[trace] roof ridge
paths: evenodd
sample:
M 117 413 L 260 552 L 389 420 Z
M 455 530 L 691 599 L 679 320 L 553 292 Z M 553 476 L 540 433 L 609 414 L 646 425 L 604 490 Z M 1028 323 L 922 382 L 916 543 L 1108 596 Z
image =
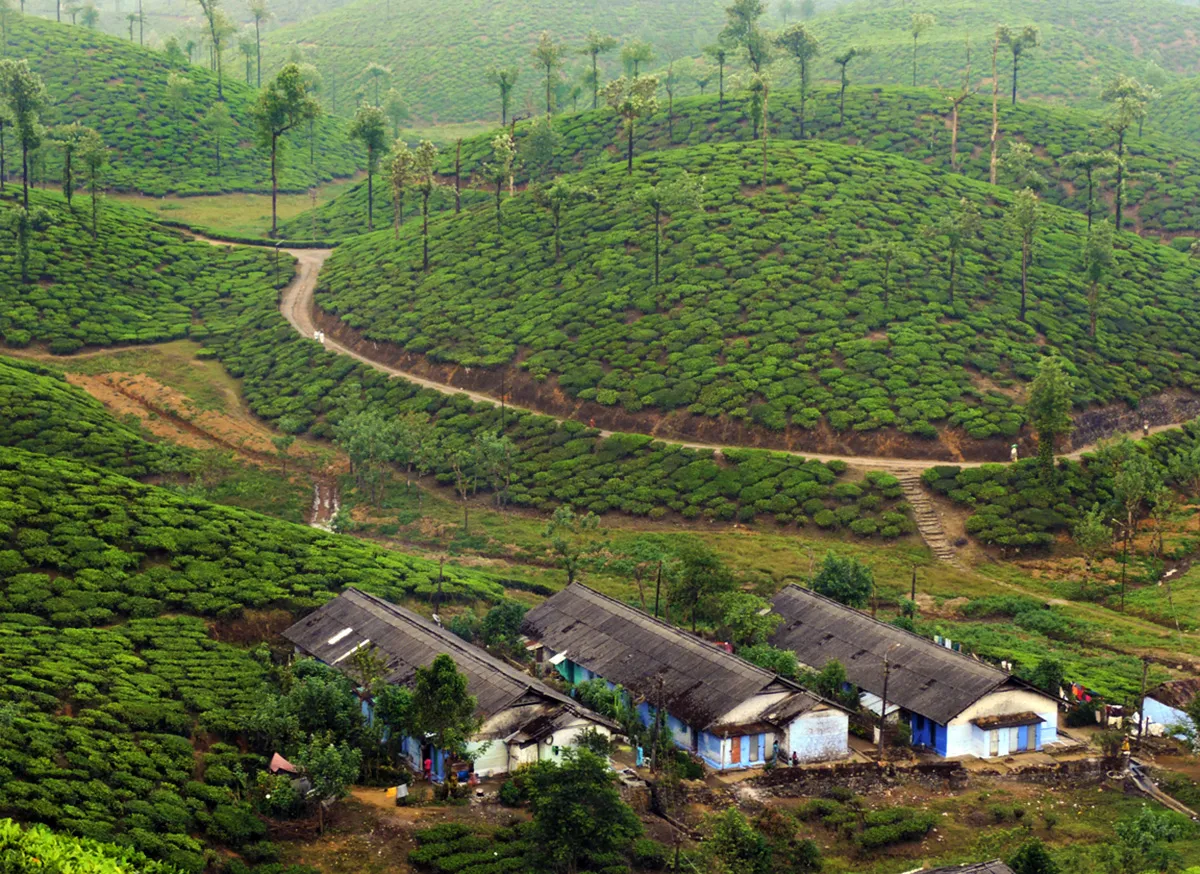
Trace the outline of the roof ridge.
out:
M 578 582 L 574 582 L 561 592 L 565 592 L 573 588 L 581 589 L 636 615 L 648 619 L 674 635 L 697 645 L 717 656 L 737 661 L 770 678 L 770 681 L 779 680 L 792 684 L 799 690 L 815 697 L 819 697 L 798 684 L 741 657 L 725 650 L 643 611 L 639 610 Z
M 790 589 L 794 589 L 807 595 L 826 602 L 857 617 L 885 628 L 891 632 L 908 636 L 929 647 L 935 648 L 1002 676 L 1001 682 L 1014 678 L 1012 674 L 965 653 L 940 646 L 934 641 L 916 633 L 868 615 L 862 611 L 792 582 L 776 593 L 776 597 Z
M 422 628 L 426 631 L 475 662 L 495 670 L 516 682 L 524 684 L 522 692 L 510 699 L 510 703 L 529 691 L 537 691 L 561 703 L 574 703 L 571 699 L 536 679 L 510 666 L 478 647 L 460 639 L 452 632 L 412 611 L 351 586 L 346 588 L 339 596 L 349 594 L 359 595 L 409 624 Z

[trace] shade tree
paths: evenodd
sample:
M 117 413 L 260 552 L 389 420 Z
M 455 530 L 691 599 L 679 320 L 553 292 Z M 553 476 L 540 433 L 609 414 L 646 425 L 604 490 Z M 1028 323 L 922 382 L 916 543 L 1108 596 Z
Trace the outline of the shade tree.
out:
M 1089 317 L 1089 333 L 1094 340 L 1097 336 L 1099 315 L 1101 307 L 1101 291 L 1103 282 L 1114 263 L 1114 252 L 1112 226 L 1105 220 L 1089 228 L 1083 255 L 1084 273 L 1088 286 L 1087 294 Z
M 1131 128 L 1136 124 L 1140 125 L 1145 115 L 1150 95 L 1146 87 L 1131 77 L 1120 74 L 1101 91 L 1101 100 L 1108 105 L 1104 126 L 1116 137 L 1117 143 L 1115 162 L 1116 177 L 1114 197 L 1115 205 L 1115 230 L 1120 231 L 1123 227 L 1123 202 L 1127 169 L 1126 164 L 1126 139 Z
M 1027 313 L 1028 273 L 1035 251 L 1036 235 L 1042 219 L 1042 207 L 1037 194 L 1029 187 L 1015 193 L 1007 214 L 1008 225 L 1017 237 L 1020 263 L 1020 298 L 1019 319 L 1025 322 Z
M 658 110 L 657 96 L 658 78 L 651 76 L 630 78 L 623 76 L 610 83 L 604 90 L 606 104 L 621 120 L 622 126 L 627 139 L 626 155 L 627 159 L 627 173 L 632 174 L 635 136 L 635 130 L 639 120 L 648 117 Z
M 912 38 L 912 85 L 916 88 L 918 77 L 918 46 L 920 37 L 936 24 L 936 17 L 929 13 L 913 12 L 910 19 L 909 32 Z
M 398 239 L 404 219 L 405 195 L 415 180 L 415 155 L 402 139 L 397 139 L 388 156 L 386 163 L 386 170 L 393 203 L 393 214 L 394 236 Z
M 49 98 L 41 77 L 31 71 L 26 60 L 0 59 L 0 100 L 4 103 L 21 148 L 22 166 L 23 206 L 29 211 L 30 155 L 42 142 L 44 131 L 40 121 L 40 114 Z
M 505 183 L 511 181 L 516 151 L 515 144 L 510 134 L 502 130 L 492 139 L 492 159 L 483 165 L 482 170 L 485 179 L 495 186 L 495 211 L 498 231 L 503 228 L 502 205 L 502 194 Z
M 542 70 L 545 78 L 545 89 L 546 115 L 552 114 L 553 108 L 552 94 L 554 83 L 563 66 L 566 50 L 561 44 L 556 42 L 548 31 L 542 31 L 535 46 L 532 51 L 532 56 Z
M 501 126 L 507 125 L 508 114 L 512 93 L 519 76 L 519 69 L 515 67 L 503 68 L 492 67 L 487 72 L 487 78 L 499 91 L 501 110 Z
M 563 212 L 574 204 L 594 200 L 598 196 L 594 189 L 574 182 L 566 178 L 561 177 L 546 185 L 533 186 L 532 193 L 535 202 L 549 213 L 552 226 L 554 254 L 556 261 L 561 257 L 561 224 Z
M 732 4 L 726 8 L 726 25 L 719 35 L 719 39 L 723 44 L 740 48 L 753 73 L 761 73 L 772 60 L 770 36 L 762 29 L 760 21 L 766 10 L 762 0 L 734 0 Z
M 623 47 L 620 54 L 623 67 L 627 75 L 636 79 L 640 75 L 641 67 L 650 64 L 655 58 L 653 47 L 647 42 L 640 40 L 632 40 Z
M 1019 29 L 1001 26 L 997 29 L 997 36 L 1000 43 L 1008 47 L 1012 57 L 1012 80 L 1011 103 L 1015 106 L 1017 102 L 1019 66 L 1020 60 L 1026 50 L 1040 45 L 1041 38 L 1040 29 L 1035 25 L 1029 24 Z
M 1041 362 L 1037 375 L 1031 385 L 1026 409 L 1026 413 L 1035 431 L 1038 443 L 1038 458 L 1043 478 L 1047 480 L 1053 475 L 1056 446 L 1071 433 L 1074 424 L 1071 417 L 1073 385 L 1061 361 L 1054 357 L 1046 357 Z
M 430 199 L 438 185 L 436 173 L 438 157 L 438 149 L 430 140 L 422 140 L 414 153 L 414 168 L 416 179 L 416 188 L 421 197 L 422 205 L 423 270 L 428 271 L 430 267 L 429 250 L 429 207 Z
M 663 219 L 681 211 L 699 209 L 702 202 L 705 181 L 704 177 L 697 177 L 685 170 L 676 176 L 640 187 L 634 193 L 635 200 L 652 214 L 654 235 L 654 260 L 653 283 L 657 287 L 660 281 L 660 269 Z
M 277 234 L 278 161 L 281 136 L 320 115 L 320 105 L 310 92 L 302 71 L 296 63 L 286 64 L 261 93 L 252 110 L 252 114 L 260 145 L 269 151 L 272 198 L 272 214 L 271 237 Z M 209 4 L 217 0 L 203 0 Z
M 368 192 L 367 205 L 368 231 L 373 231 L 373 181 L 381 155 L 386 147 L 387 139 L 387 121 L 383 111 L 378 105 L 372 106 L 359 106 L 348 130 L 348 135 L 362 144 L 367 156 Z
M 217 102 L 210 107 L 203 120 L 203 125 L 212 138 L 215 151 L 215 175 L 219 179 L 221 175 L 222 145 L 226 137 L 232 132 L 234 125 L 233 120 L 225 103 Z
M 820 53 L 820 42 L 805 24 L 794 24 L 776 37 L 776 44 L 781 48 L 796 62 L 800 72 L 800 99 L 799 134 L 801 139 L 805 139 L 806 102 L 809 78 L 809 65 Z M 846 59 L 846 64 L 856 54 L 851 50 Z M 845 65 L 842 63 L 843 83 L 843 97 L 844 91 Z
M 599 55 L 611 52 L 618 44 L 618 40 L 613 36 L 601 33 L 593 29 L 586 35 L 583 46 L 577 50 L 578 54 L 590 59 L 590 75 L 588 83 L 592 89 L 593 99 L 592 108 L 596 110 L 599 106 L 599 95 L 601 86 L 598 63 Z

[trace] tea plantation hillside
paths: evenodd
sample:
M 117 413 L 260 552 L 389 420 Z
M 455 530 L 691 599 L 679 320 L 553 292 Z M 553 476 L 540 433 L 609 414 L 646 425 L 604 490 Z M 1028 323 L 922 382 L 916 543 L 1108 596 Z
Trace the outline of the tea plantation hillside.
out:
M 0 445 L 82 461 L 133 477 L 141 477 L 149 473 L 160 475 L 180 466 L 184 460 L 182 452 L 172 447 L 148 442 L 137 431 L 113 418 L 101 404 L 81 390 L 69 385 L 61 375 L 33 363 L 0 357 Z
M 236 623 L 250 612 L 280 611 L 283 624 L 350 584 L 392 600 L 431 597 L 439 588 L 437 564 L 392 553 L 361 542 L 237 510 L 187 499 L 82 464 L 0 447 L 0 641 L 0 692 L 11 717 L 0 735 L 0 813 L 100 840 L 117 841 L 193 873 L 204 870 L 206 845 L 242 850 L 266 837 L 265 827 L 243 799 L 235 772 L 258 770 L 266 761 L 231 745 L 244 736 L 265 694 L 270 659 L 214 638 L 209 623 Z M 483 574 L 450 568 L 440 586 L 443 596 L 475 602 L 499 600 L 503 589 Z M 192 737 L 208 738 L 200 752 L 193 749 Z
M 816 75 L 836 82 L 840 73 L 831 58 L 849 46 L 870 48 L 870 54 L 852 62 L 851 75 L 855 81 L 879 84 L 913 84 L 911 20 L 914 12 L 933 14 L 936 22 L 919 39 L 916 84 L 960 89 L 966 64 L 966 38 L 970 35 L 972 65 L 977 79 L 990 76 L 992 40 L 997 23 L 1020 28 L 1032 23 L 1040 28 L 1042 44 L 1023 53 L 1019 69 L 1019 97 L 1083 104 L 1097 104 L 1101 85 L 1120 73 L 1144 78 L 1149 60 L 1154 60 L 1167 76 L 1200 74 L 1200 57 L 1192 46 L 1200 31 L 1200 10 L 1161 0 L 1147 0 L 1132 5 L 1115 0 L 1016 0 L 999 5 L 976 0 L 924 3 L 918 10 L 904 0 L 859 0 L 813 22 L 826 52 L 813 68 Z M 1011 53 L 1002 45 L 998 64 L 1002 95 L 1012 95 Z
M 28 282 L 21 281 L 20 247 L 8 244 L 0 252 L 0 336 L 9 346 L 24 347 L 32 341 L 46 341 L 53 353 L 73 353 L 82 347 L 155 342 L 186 337 L 202 338 L 206 330 L 194 320 L 195 307 L 218 296 L 239 293 L 262 282 L 267 256 L 248 250 L 218 250 L 205 243 L 188 241 L 178 232 L 154 223 L 147 212 L 113 201 L 101 200 L 97 241 L 91 240 L 89 207 L 85 197 L 76 198 L 73 210 L 58 193 L 31 191 L 32 205 L 48 212 L 49 226 L 33 234 L 29 245 Z M 0 215 L 17 207 L 20 191 L 11 185 L 0 203 Z
M 578 202 L 562 211 L 562 258 L 555 259 L 551 214 L 526 193 L 504 204 L 502 231 L 491 208 L 440 219 L 431 228 L 431 271 L 422 271 L 418 227 L 394 244 L 388 231 L 355 238 L 336 249 L 321 276 L 316 305 L 373 341 L 389 342 L 460 377 L 454 366 L 498 368 L 520 362 L 515 384 L 531 384 L 544 404 L 560 393 L 591 404 L 595 414 L 675 413 L 668 425 L 687 431 L 696 416 L 735 421 L 770 431 L 786 431 L 804 445 L 803 433 L 902 431 L 931 438 L 944 428 L 959 428 L 975 439 L 1010 438 L 1020 431 L 1024 418 L 1017 399 L 1043 356 L 1056 351 L 1073 363 L 1076 405 L 1135 400 L 1170 387 L 1196 387 L 1200 366 L 1190 351 L 1200 339 L 1200 325 L 1192 316 L 1200 264 L 1169 248 L 1122 234 L 1114 268 L 1099 297 L 1099 336 L 1089 338 L 1089 307 L 1080 263 L 1086 224 L 1080 215 L 1044 206 L 1030 274 L 1027 321 L 1021 321 L 1020 249 L 1007 220 L 1013 195 L 902 159 L 835 144 L 780 142 L 771 145 L 767 190 L 760 190 L 762 151 L 758 144 L 709 145 L 650 154 L 640 160 L 631 179 L 619 165 L 581 172 L 572 183 L 595 190 L 597 203 Z M 655 285 L 655 214 L 643 199 L 654 180 L 666 183 L 685 170 L 706 180 L 702 209 L 677 209 L 663 225 L 662 283 Z M 940 228 L 966 198 L 982 215 L 980 236 L 970 244 L 951 296 L 948 243 Z M 488 386 L 498 391 L 501 376 L 494 372 Z
M 51 104 L 40 120 L 48 126 L 77 121 L 98 131 L 113 154 L 101 176 L 105 187 L 156 195 L 167 193 L 194 194 L 239 190 L 270 191 L 269 160 L 256 146 L 249 112 L 255 92 L 227 70 L 224 82 L 225 99 L 234 128 L 225 135 L 221 153 L 221 174 L 216 173 L 216 144 L 203 119 L 217 98 L 216 75 L 197 66 L 174 68 L 164 54 L 81 26 L 71 26 L 28 16 L 10 15 L 8 56 L 27 58 L 32 69 L 45 80 Z M 282 190 L 303 191 L 315 183 L 353 174 L 365 161 L 347 139 L 343 123 L 333 118 L 319 119 L 312 129 L 290 133 L 279 176 Z M 61 161 L 54 148 L 42 148 L 38 178 L 59 179 Z M 171 74 L 188 79 L 178 106 L 168 92 Z
M 430 467 L 441 483 L 452 486 L 456 464 L 470 476 L 473 487 L 519 506 L 546 509 L 566 502 L 579 509 L 661 517 L 673 511 L 691 518 L 750 519 L 769 516 L 780 522 L 896 538 L 914 530 L 896 478 L 878 473 L 856 483 L 845 476 L 846 466 L 755 450 L 728 450 L 721 456 L 622 433 L 607 438 L 580 423 L 509 411 L 415 386 L 331 352 L 297 334 L 278 311 L 278 289 L 292 278 L 292 265 L 285 255 L 277 272 L 271 251 L 187 242 L 136 208 L 104 204 L 100 250 L 135 281 L 114 287 L 107 299 L 85 278 L 97 262 L 96 245 L 58 195 L 34 192 L 36 203 L 48 209 L 54 223 L 30 241 L 33 284 L 21 284 L 16 264 L 0 260 L 0 294 L 8 292 L 0 335 L 72 352 L 83 342 L 104 344 L 121 341 L 119 325 L 136 314 L 138 331 L 131 339 L 165 339 L 185 335 L 205 343 L 204 355 L 217 358 L 240 383 L 252 411 L 287 431 L 329 438 L 341 420 L 368 405 L 389 416 L 409 412 L 430 417 L 438 446 Z M 460 454 L 476 459 L 480 442 L 500 432 L 512 441 L 509 466 L 499 481 L 475 462 L 463 469 Z
M 500 118 L 499 93 L 489 84 L 485 72 L 488 67 L 518 66 L 521 72 L 511 104 L 515 112 L 545 106 L 544 83 L 530 54 L 542 30 L 575 49 L 592 28 L 625 41 L 636 38 L 652 44 L 659 59 L 697 54 L 724 24 L 724 3 L 719 0 L 591 0 L 585 3 L 550 0 L 359 0 L 353 4 L 271 32 L 265 40 L 272 70 L 298 45 L 321 70 L 328 88 L 337 87 L 339 106 L 352 107 L 351 94 L 364 83 L 365 71 L 372 61 L 393 69 L 391 81 L 407 102 L 414 119 L 424 122 L 451 122 Z M 620 65 L 616 51 L 601 57 L 604 78 L 619 75 Z M 567 58 L 572 79 L 577 80 L 585 59 L 578 56 Z
M 1200 112 L 1197 101 L 1200 100 L 1200 76 L 1173 82 L 1162 90 L 1160 97 L 1152 107 L 1152 113 L 1147 123 L 1153 130 L 1160 130 L 1182 142 L 1194 145 L 1200 142 Z
M 933 89 L 849 87 L 842 116 L 838 90 L 822 87 L 810 90 L 805 111 L 805 135 L 905 156 L 945 170 L 951 169 L 951 137 L 948 101 Z M 1143 136 L 1128 136 L 1126 143 L 1129 179 L 1124 194 L 1123 227 L 1148 235 L 1200 235 L 1200 144 L 1147 130 Z M 1112 148 L 1112 138 L 1097 114 L 1035 103 L 1002 106 L 999 155 L 1003 159 L 1015 140 L 1033 147 L 1032 165 L 1047 182 L 1040 192 L 1050 202 L 1084 212 L 1088 204 L 1086 171 L 1070 166 L 1071 154 Z M 665 107 L 636 128 L 635 153 L 709 142 L 747 141 L 753 138 L 753 125 L 745 91 L 728 93 L 723 108 L 715 95 L 677 100 L 669 117 Z M 518 180 L 581 169 L 599 161 L 625 161 L 624 144 L 617 118 L 604 110 L 559 116 L 555 121 L 556 141 L 552 158 L 544 165 L 525 159 L 518 164 Z M 991 100 L 981 95 L 968 100 L 960 109 L 957 157 L 960 172 L 971 179 L 990 179 Z M 320 235 L 340 239 L 366 230 L 366 186 L 361 184 L 315 210 Z M 777 138 L 800 139 L 800 97 L 796 90 L 780 90 L 771 96 L 771 133 Z M 490 157 L 492 134 L 463 140 L 462 175 L 468 181 Z M 1095 173 L 1095 212 L 1112 214 L 1115 186 L 1110 168 Z M 289 236 L 311 236 L 311 212 L 282 225 Z M 389 193 L 376 189 L 376 209 L 388 215 Z M 443 188 L 431 206 L 441 210 L 452 204 Z M 441 173 L 453 174 L 454 154 L 443 154 Z M 517 143 L 528 143 L 529 124 L 517 125 Z M 997 176 L 1000 184 L 1012 184 L 1015 175 L 1003 167 Z M 418 211 L 417 197 L 409 197 L 407 214 Z M 1168 113 L 1165 101 L 1162 109 L 1153 106 L 1151 119 Z
M 123 846 L 96 842 L 55 833 L 43 826 L 22 827 L 11 820 L 0 820 L 0 855 L 13 870 L 69 870 L 76 874 L 176 874 L 177 870 L 169 865 L 152 860 Z

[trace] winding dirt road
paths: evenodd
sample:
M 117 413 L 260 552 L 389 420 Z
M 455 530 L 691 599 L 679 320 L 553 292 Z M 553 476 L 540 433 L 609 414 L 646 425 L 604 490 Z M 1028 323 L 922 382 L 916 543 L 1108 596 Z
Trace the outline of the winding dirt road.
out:
M 314 308 L 314 295 L 320 270 L 332 251 L 328 249 L 282 249 L 299 261 L 296 278 L 284 289 L 280 304 L 281 313 L 302 336 L 312 339 L 317 331 L 312 316 Z M 951 464 L 961 467 L 978 467 L 990 462 L 971 461 L 953 462 L 923 459 L 823 454 L 799 451 L 771 450 L 823 462 L 838 461 L 859 469 L 882 470 L 896 474 L 918 473 L 938 464 Z M 326 349 L 352 358 L 381 372 L 448 395 L 465 395 L 474 401 L 496 405 L 500 401 L 496 397 L 438 382 L 374 360 L 343 345 L 327 336 L 323 343 Z M 675 440 L 655 437 L 666 442 L 694 449 L 721 451 L 722 445 Z M 1076 459 L 1096 447 L 1088 444 L 1065 456 Z M 509 409 L 545 415 L 537 410 L 510 404 Z M 1174 429 L 1180 425 L 1165 425 L 1152 428 L 1151 433 Z M 1135 439 L 1142 436 L 1139 430 L 1128 435 Z M 213 240 L 206 240 L 215 245 L 233 245 Z M 600 430 L 604 437 L 615 432 Z

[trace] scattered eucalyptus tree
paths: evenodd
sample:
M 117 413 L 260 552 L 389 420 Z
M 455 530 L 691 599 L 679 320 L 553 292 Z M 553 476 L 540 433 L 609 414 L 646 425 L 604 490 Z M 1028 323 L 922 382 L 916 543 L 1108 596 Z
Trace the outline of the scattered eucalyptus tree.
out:
M 597 195 L 594 189 L 578 185 L 562 177 L 547 185 L 535 186 L 532 191 L 534 201 L 550 215 L 553 229 L 554 258 L 557 263 L 561 256 L 561 221 L 563 211 L 574 203 L 595 200 Z
M 1065 156 L 1060 162 L 1064 168 L 1083 172 L 1086 179 L 1087 195 L 1086 210 L 1087 222 L 1089 230 L 1093 227 L 1093 216 L 1095 203 L 1094 194 L 1096 174 L 1116 166 L 1116 156 L 1113 152 L 1106 150 L 1094 150 L 1073 153 Z
M 495 204 L 497 229 L 502 230 L 503 225 L 501 208 L 503 187 L 506 181 L 511 177 L 516 151 L 515 144 L 510 134 L 506 131 L 501 131 L 493 139 L 491 144 L 492 152 L 492 160 L 483 164 L 483 175 L 487 180 L 495 185 Z
M 262 26 L 271 16 L 267 0 L 250 0 L 248 7 L 254 22 L 257 77 L 256 84 L 260 89 L 262 85 L 261 40 L 261 32 Z
M 1040 223 L 1042 210 L 1038 196 L 1031 188 L 1025 188 L 1015 194 L 1008 213 L 1008 221 L 1011 228 L 1018 235 L 1020 260 L 1020 321 L 1026 321 L 1028 284 L 1028 270 L 1033 257 L 1037 230 Z
M 382 152 L 386 146 L 387 138 L 387 124 L 383 111 L 377 106 L 361 106 L 356 112 L 348 132 L 349 137 L 360 142 L 367 154 L 368 194 L 368 231 L 373 231 L 373 179 Z
M 595 30 L 591 30 L 585 38 L 584 46 L 578 50 L 578 54 L 590 58 L 591 68 L 588 83 L 592 88 L 593 98 L 593 109 L 597 109 L 599 105 L 600 82 L 598 66 L 598 56 L 612 51 L 618 44 L 618 40 L 614 37 L 602 34 Z
M 728 58 L 728 52 L 727 47 L 723 44 L 719 42 L 709 46 L 705 49 L 705 53 L 717 63 L 718 67 L 719 102 L 718 108 L 723 110 L 724 92 L 724 71 Z
M 272 218 L 271 237 L 277 234 L 278 157 L 280 139 L 283 135 L 320 114 L 320 105 L 310 93 L 302 71 L 298 64 L 290 63 L 283 67 L 277 75 L 261 92 L 251 111 L 261 146 L 269 150 L 272 193 Z M 200 0 L 211 3 L 216 0 Z
M 387 170 L 392 195 L 394 235 L 398 240 L 404 217 L 405 193 L 414 180 L 415 166 L 415 156 L 403 140 L 397 138 L 387 160 Z
M 545 88 L 546 110 L 547 116 L 553 113 L 553 84 L 564 63 L 565 48 L 560 44 L 555 42 L 548 31 L 544 31 L 539 35 L 537 43 L 532 51 L 532 55 L 544 73 L 545 79 Z
M 868 50 L 852 47 L 834 57 L 834 62 L 839 68 L 840 87 L 839 92 L 839 127 L 844 126 L 845 110 L 844 101 L 845 95 L 849 82 L 847 72 L 848 65 L 856 58 L 866 54 Z
M 959 269 L 963 264 L 966 252 L 971 250 L 982 231 L 983 225 L 982 214 L 970 199 L 963 197 L 953 211 L 927 231 L 930 236 L 945 239 L 949 266 L 949 285 L 948 300 L 951 305 L 955 304 L 957 277 Z
M 660 282 L 660 267 L 662 244 L 662 222 L 664 216 L 669 216 L 687 209 L 699 209 L 702 203 L 705 181 L 703 176 L 697 177 L 685 171 L 668 180 L 661 180 L 653 184 L 639 187 L 634 194 L 635 201 L 650 210 L 653 215 L 654 243 L 654 266 L 653 282 L 656 288 Z
M 797 63 L 800 71 L 800 125 L 799 132 L 801 140 L 805 139 L 806 104 L 809 76 L 809 65 L 820 53 L 820 42 L 805 24 L 793 24 L 776 37 L 776 44 L 787 52 L 790 57 Z M 845 70 L 842 66 L 843 78 Z
M 436 174 L 438 148 L 430 140 L 422 140 L 415 153 L 414 166 L 416 177 L 416 187 L 422 199 L 423 270 L 428 272 L 430 268 L 429 251 L 429 204 L 432 193 L 438 184 Z
M 86 133 L 77 148 L 77 157 L 84 170 L 91 201 L 91 232 L 94 240 L 98 235 L 98 201 L 101 171 L 108 160 L 108 152 L 98 132 L 86 128 Z
M 224 39 L 233 31 L 232 25 L 228 20 L 221 5 L 221 0 L 194 0 L 201 8 L 205 19 L 208 25 L 209 36 L 214 54 L 215 70 L 217 74 L 218 94 L 218 99 L 223 100 L 223 75 L 221 59 L 222 44 Z
M 382 107 L 385 114 L 392 124 L 392 139 L 398 138 L 401 124 L 409 118 L 408 108 L 399 91 L 393 87 L 384 96 Z
M 364 77 L 373 94 L 373 106 L 381 106 L 381 88 L 390 81 L 392 74 L 391 68 L 372 61 L 365 70 Z
M 23 203 L 27 211 L 29 207 L 30 168 L 30 153 L 41 144 L 43 131 L 39 116 L 48 99 L 43 80 L 30 69 L 26 59 L 15 60 L 0 60 L 0 99 L 5 104 L 22 151 Z
M 997 34 L 1001 42 L 1009 48 L 1012 55 L 1012 106 L 1017 104 L 1019 61 L 1025 50 L 1040 45 L 1041 36 L 1039 28 L 1034 25 L 1027 25 L 1019 30 L 1004 26 L 998 27 Z
M 215 151 L 215 176 L 219 180 L 221 176 L 222 154 L 222 145 L 224 140 L 233 129 L 233 120 L 226 104 L 218 102 L 212 105 L 206 113 L 203 119 L 203 125 L 212 137 Z
M 515 66 L 510 68 L 490 68 L 487 73 L 488 80 L 498 88 L 500 94 L 501 108 L 501 125 L 506 127 L 509 106 L 512 92 L 518 79 L 519 71 Z
M 1117 147 L 1115 159 L 1116 178 L 1115 189 L 1115 230 L 1122 230 L 1126 167 L 1125 152 L 1127 135 L 1132 127 L 1143 120 L 1150 95 L 1148 89 L 1136 80 L 1124 75 L 1119 75 L 1101 92 L 1101 100 L 1110 106 L 1104 124 L 1117 137 Z
M 627 139 L 627 172 L 632 175 L 633 163 L 635 129 L 638 119 L 648 117 L 656 111 L 658 106 L 656 95 L 658 84 L 657 78 L 652 76 L 634 78 L 622 77 L 610 83 L 604 90 L 606 103 L 621 120 Z
M 31 281 L 29 268 L 30 256 L 30 240 L 33 234 L 49 227 L 51 223 L 51 214 L 40 206 L 29 207 L 22 205 L 16 205 L 8 209 L 0 210 L 0 221 L 13 234 L 17 249 L 17 256 L 22 282 L 28 285 Z
M 920 36 L 935 25 L 937 19 L 930 13 L 912 13 L 909 31 L 913 39 L 912 60 L 912 85 L 916 88 L 918 77 L 918 45 Z
M 636 79 L 639 75 L 641 66 L 650 64 L 655 57 L 652 45 L 640 40 L 634 40 L 622 47 L 621 58 L 626 74 Z
M 760 26 L 759 20 L 765 12 L 765 4 L 760 0 L 735 0 L 726 10 L 727 22 L 719 37 L 719 41 L 724 44 L 739 47 L 744 53 L 747 61 L 754 73 L 760 73 L 771 61 L 770 39 Z

